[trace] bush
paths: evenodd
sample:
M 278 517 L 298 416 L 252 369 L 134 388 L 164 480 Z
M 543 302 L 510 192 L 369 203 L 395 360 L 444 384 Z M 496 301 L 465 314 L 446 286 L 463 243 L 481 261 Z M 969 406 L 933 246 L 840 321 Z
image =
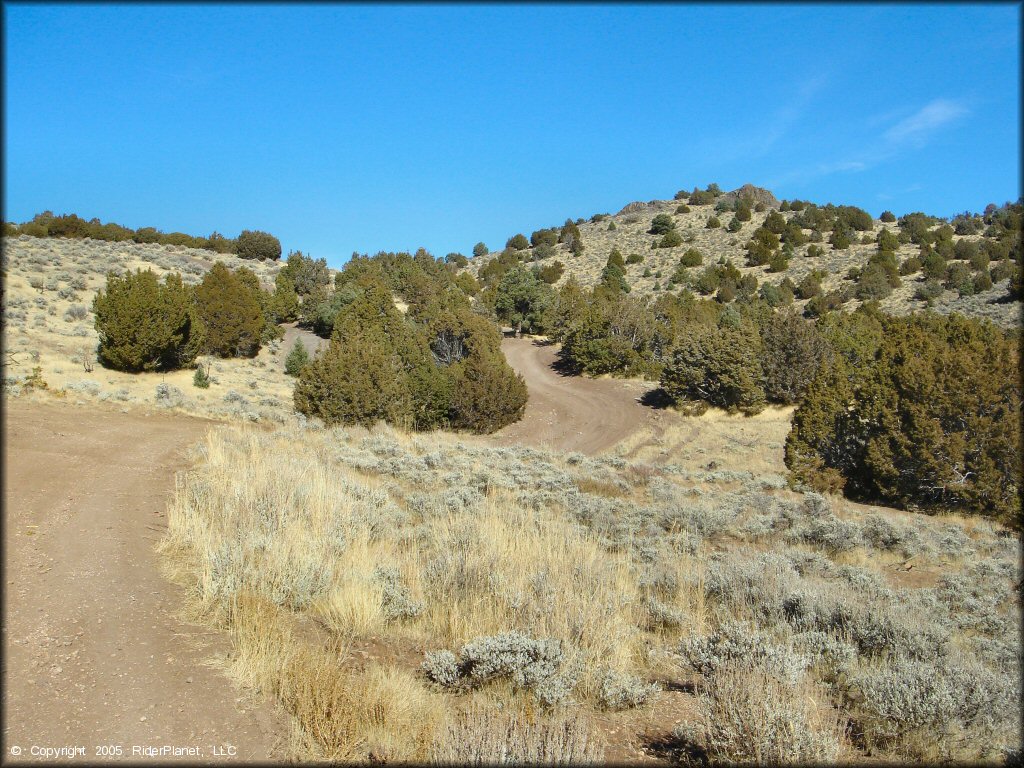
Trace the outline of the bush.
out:
M 554 301 L 554 296 L 550 287 L 530 271 L 520 266 L 506 272 L 497 286 L 496 295 L 495 311 L 499 320 L 512 326 L 518 334 L 524 331 L 530 333 L 543 332 L 547 326 L 547 314 Z
M 869 264 L 862 272 L 858 280 L 855 295 L 859 300 L 880 300 L 889 296 L 892 292 L 892 287 L 889 282 L 886 272 L 878 264 Z
M 915 256 L 911 256 L 906 259 L 900 264 L 899 271 L 899 275 L 910 275 L 919 271 L 922 266 L 921 260 Z
M 565 267 L 561 261 L 555 261 L 537 270 L 537 276 L 545 283 L 551 285 L 557 282 L 564 272 Z
M 1014 527 L 1020 525 L 1019 479 L 1021 470 L 1019 456 L 1021 397 L 1014 378 L 1018 362 L 1015 340 L 988 322 L 926 314 L 905 318 L 877 316 L 864 307 L 852 315 L 839 319 L 830 333 L 843 340 L 865 336 L 856 359 L 842 354 L 813 381 L 795 415 L 786 446 L 786 462 L 796 478 L 818 489 L 841 487 L 851 497 L 933 509 L 955 508 L 963 513 L 995 517 Z
M 819 272 L 815 270 L 806 275 L 797 286 L 796 294 L 799 299 L 809 299 L 821 294 L 822 290 L 821 280 L 822 276 Z
M 773 210 L 768 215 L 762 225 L 763 228 L 776 235 L 780 235 L 785 231 L 787 224 L 786 219 L 778 212 Z
M 813 378 L 830 357 L 828 345 L 814 325 L 803 320 L 793 311 L 775 313 L 767 319 L 761 333 L 762 342 L 761 363 L 764 391 L 769 400 L 788 404 L 798 402 Z
M 675 210 L 676 214 L 683 214 L 690 213 L 691 210 L 689 206 L 685 204 L 681 204 Z
M 680 258 L 679 262 L 682 267 L 693 267 L 701 265 L 703 262 L 703 254 L 697 248 L 689 248 Z
M 930 302 L 943 294 L 944 290 L 941 284 L 936 279 L 930 279 L 918 284 L 913 297 L 918 300 Z
M 734 219 L 740 222 L 750 221 L 752 216 L 750 207 L 745 202 L 741 202 L 737 205 Z
M 513 631 L 493 636 L 479 637 L 463 646 L 457 657 L 449 651 L 427 655 L 422 667 L 428 678 L 445 687 L 454 688 L 474 688 L 496 679 L 508 679 L 517 688 L 531 691 L 542 704 L 549 706 L 565 701 L 569 697 L 576 681 L 575 670 L 563 669 L 563 656 L 560 641 L 553 639 L 535 640 L 519 632 Z
M 665 234 L 657 243 L 657 248 L 669 248 L 681 246 L 684 243 L 682 237 L 677 230 L 673 229 Z
M 295 409 L 308 416 L 317 416 L 329 425 L 338 423 L 371 426 L 379 420 L 407 428 L 429 429 L 437 426 L 447 413 L 449 395 L 445 379 L 432 363 L 428 345 L 394 306 L 389 290 L 378 284 L 368 284 L 360 296 L 338 314 L 329 345 L 300 371 L 294 392 Z
M 120 277 L 113 273 L 108 274 L 106 288 L 98 292 L 93 304 L 95 326 L 100 338 L 98 359 L 105 366 L 129 372 L 169 370 L 187 366 L 195 360 L 204 341 L 204 326 L 192 307 L 192 291 L 182 283 L 180 275 L 169 274 L 162 285 L 151 270 L 140 270 Z
M 762 376 L 756 335 L 747 329 L 698 327 L 681 339 L 671 361 L 664 369 L 660 383 L 667 396 L 677 403 L 693 409 L 695 403 L 711 404 L 728 410 L 752 414 L 764 409 L 765 395 L 760 383 Z
M 475 708 L 464 713 L 448 725 L 442 736 L 436 740 L 432 748 L 431 762 L 442 765 L 595 765 L 603 762 L 604 751 L 591 728 L 577 715 L 553 715 L 534 720 L 506 712 Z
M 237 239 L 236 246 L 236 254 L 241 259 L 276 260 L 280 258 L 282 253 L 280 241 L 268 232 L 243 230 Z
M 825 252 L 822 248 L 815 244 L 811 244 L 807 249 L 806 254 L 807 257 L 815 258 L 820 256 Z
M 816 295 L 810 299 L 805 307 L 804 315 L 809 318 L 817 318 L 823 316 L 829 312 L 839 309 L 848 298 L 843 292 L 837 291 L 830 291 L 829 293 Z
M 721 223 L 719 219 L 715 216 L 710 216 L 706 224 L 706 229 L 713 229 L 721 227 Z
M 598 696 L 598 701 L 601 707 L 608 710 L 615 711 L 639 707 L 646 703 L 650 696 L 659 691 L 658 683 L 646 683 L 637 676 L 609 670 L 603 675 L 600 682 Z
M 204 350 L 222 357 L 237 356 L 254 356 L 259 350 L 263 336 L 266 321 L 261 303 L 260 289 L 247 285 L 241 275 L 230 270 L 222 263 L 217 262 L 206 274 L 194 292 L 197 312 L 202 321 L 206 335 Z
M 506 248 L 511 248 L 517 250 L 524 250 L 530 247 L 530 243 L 524 235 L 520 233 L 513 236 L 514 237 L 509 238 L 506 244 Z
M 757 662 L 737 660 L 723 665 L 700 688 L 697 695 L 697 718 L 692 722 L 676 728 L 673 735 L 687 747 L 704 751 L 711 763 L 802 764 L 824 764 L 836 762 L 844 747 L 843 725 L 838 714 L 830 705 L 826 695 L 803 676 L 794 681 L 781 678 Z
M 568 218 L 560 230 L 558 241 L 567 245 L 575 254 L 574 248 L 582 242 L 581 235 L 578 225 Z
M 530 242 L 534 247 L 545 245 L 553 247 L 558 244 L 559 231 L 554 228 L 548 228 L 534 231 L 531 235 Z
M 762 227 L 754 231 L 751 239 L 745 246 L 747 253 L 747 266 L 760 266 L 768 263 L 774 253 L 778 250 L 780 243 L 779 236 Z
M 987 271 L 990 265 L 991 261 L 989 254 L 985 252 L 975 251 L 971 252 L 968 248 L 968 259 L 971 269 L 978 271 Z
M 644 261 L 643 255 L 636 253 L 630 253 L 626 260 L 626 264 L 629 265 L 641 263 Z
M 204 389 L 209 388 L 211 382 L 208 374 L 205 368 L 201 365 L 196 368 L 193 378 L 193 385 L 198 388 Z
M 990 290 L 993 286 L 993 281 L 988 271 L 982 271 L 975 276 L 973 285 L 974 293 L 978 293 Z
M 947 271 L 945 283 L 946 288 L 958 291 L 959 295 L 973 295 L 973 278 L 970 270 L 968 266 L 961 263 L 955 263 L 950 265 Z
M 879 251 L 891 251 L 895 252 L 899 249 L 900 245 L 898 238 L 894 233 L 887 229 L 883 228 L 878 234 L 877 241 Z
M 896 218 L 894 214 L 887 210 L 881 213 L 879 218 L 882 222 L 889 223 L 895 222 Z
M 855 674 L 848 684 L 847 703 L 858 736 L 866 748 L 917 761 L 974 761 L 995 758 L 1000 747 L 1012 743 L 1019 735 L 1019 707 L 1015 705 L 1021 692 L 979 664 L 960 661 L 916 661 L 898 659 L 881 669 L 868 669 Z
M 947 269 L 946 259 L 937 252 L 929 248 L 923 254 L 921 261 L 922 265 L 922 272 L 926 278 L 933 279 L 940 279 L 945 277 Z
M 851 243 L 851 238 L 849 232 L 842 228 L 836 228 L 832 233 L 829 239 L 829 243 L 832 245 L 834 250 L 844 250 L 848 249 Z
M 528 398 L 528 390 L 522 377 L 511 369 L 498 350 L 486 355 L 478 354 L 471 355 L 460 367 L 452 392 L 452 410 L 451 425 L 457 429 L 464 429 L 478 433 L 491 433 L 522 418 Z
M 649 233 L 656 235 L 663 235 L 670 231 L 675 229 L 676 225 L 672 217 L 667 214 L 658 214 L 653 218 Z
M 301 340 L 297 338 L 294 343 L 292 348 L 285 360 L 285 374 L 292 376 L 298 376 L 302 368 L 309 362 L 310 358 L 305 346 L 302 344 Z
M 82 305 L 73 305 L 68 308 L 64 314 L 64 319 L 68 322 L 84 320 L 88 315 L 88 308 Z
M 789 261 L 785 254 L 781 252 L 775 252 L 770 258 L 768 264 L 768 271 L 771 273 L 776 273 L 785 271 L 789 265 Z

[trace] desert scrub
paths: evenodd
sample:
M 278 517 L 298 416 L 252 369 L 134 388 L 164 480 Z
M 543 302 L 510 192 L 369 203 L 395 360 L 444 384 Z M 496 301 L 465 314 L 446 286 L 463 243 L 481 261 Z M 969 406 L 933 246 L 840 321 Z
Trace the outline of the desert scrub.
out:
M 1004 747 L 1019 745 L 1020 681 L 998 675 L 979 664 L 957 657 L 936 662 L 903 660 L 883 668 L 868 669 L 850 677 L 845 695 L 854 724 L 854 735 L 868 748 L 919 761 L 992 759 Z
M 697 719 L 675 729 L 675 737 L 686 746 L 695 747 L 704 752 L 712 763 L 746 763 L 769 764 L 797 763 L 816 764 L 837 762 L 846 749 L 841 718 L 826 697 L 806 676 L 793 683 L 780 678 L 756 663 L 733 662 L 721 668 L 697 690 Z
M 256 679 L 261 668 L 279 682 L 263 686 L 293 713 L 310 739 L 310 754 L 368 757 L 367 743 L 391 756 L 427 756 L 445 726 L 410 741 L 396 732 L 390 748 L 379 720 L 342 718 L 343 684 L 364 692 L 372 684 L 337 655 L 349 643 L 382 640 L 417 658 L 429 648 L 424 670 L 395 670 L 388 687 L 429 706 L 462 708 L 483 697 L 509 711 L 533 711 L 538 728 L 552 725 L 568 703 L 578 713 L 631 706 L 654 694 L 648 681 L 665 672 L 654 660 L 686 643 L 689 670 L 700 670 L 702 713 L 692 739 L 723 761 L 753 754 L 810 762 L 834 759 L 845 748 L 834 732 L 826 693 L 849 719 L 852 708 L 868 706 L 846 696 L 850 680 L 912 663 L 948 665 L 963 652 L 977 655 L 977 678 L 1007 684 L 1020 674 L 1019 633 L 1008 630 L 1019 617 L 1013 585 L 1020 577 L 1015 542 L 997 524 L 872 511 L 860 517 L 832 508 L 824 497 L 779 489 L 777 480 L 742 472 L 684 470 L 669 464 L 653 468 L 616 457 L 596 459 L 523 448 L 496 448 L 443 434 L 409 435 L 389 427 L 312 429 L 296 417 L 290 426 L 265 431 L 214 428 L 196 455 L 196 466 L 179 479 L 162 550 L 190 594 L 196 616 L 236 627 L 239 600 L 258 600 L 274 616 L 316 623 L 335 650 L 322 689 L 313 672 L 315 655 L 286 675 L 288 653 L 262 660 L 251 647 L 235 664 Z M 919 548 L 923 572 L 927 557 L 941 555 L 947 578 L 928 588 L 906 588 L 886 571 L 904 548 Z M 845 523 L 860 534 L 861 548 L 850 557 L 815 525 Z M 296 654 L 323 650 L 308 636 L 281 643 Z M 787 721 L 807 732 L 787 745 L 775 730 Z M 742 544 L 742 525 L 758 519 L 757 544 Z M 761 690 L 732 691 L 726 682 L 756 681 Z M 623 496 L 580 492 L 589 477 L 592 490 L 625 489 Z M 946 749 L 955 751 L 953 730 L 945 730 Z M 899 755 L 897 740 L 877 747 Z M 714 719 L 725 712 L 742 713 L 730 721 Z M 492 743 L 489 732 L 466 737 Z
M 552 764 L 563 765 L 601 764 L 604 757 L 604 747 L 594 729 L 585 718 L 576 713 L 560 714 L 548 719 L 534 720 L 515 714 L 477 705 L 453 718 L 441 732 L 433 744 L 431 758 L 433 763 L 444 765 Z
M 516 689 L 529 690 L 542 705 L 551 706 L 566 701 L 571 695 L 578 673 L 563 657 L 562 644 L 556 639 L 534 639 L 518 632 L 509 632 L 498 635 L 478 638 L 463 646 L 457 657 L 449 651 L 428 653 L 422 667 L 429 679 L 445 687 L 464 690 L 475 688 L 496 679 L 509 679 Z

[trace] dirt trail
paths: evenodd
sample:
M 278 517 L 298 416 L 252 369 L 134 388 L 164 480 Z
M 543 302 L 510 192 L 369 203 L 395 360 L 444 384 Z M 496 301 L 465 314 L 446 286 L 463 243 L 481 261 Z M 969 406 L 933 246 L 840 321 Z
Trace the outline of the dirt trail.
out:
M 183 622 L 177 613 L 183 601 L 180 589 L 161 576 L 154 547 L 166 526 L 166 506 L 174 488 L 174 473 L 187 465 L 186 449 L 198 442 L 213 422 L 178 414 L 121 411 L 109 406 L 76 407 L 66 403 L 17 398 L 5 402 L 4 488 L 5 532 L 4 698 L 3 755 L 6 762 L 40 762 L 31 748 L 81 747 L 86 751 L 76 759 L 105 761 L 96 748 L 121 746 L 121 759 L 151 762 L 132 747 L 198 747 L 204 760 L 261 761 L 282 757 L 287 721 L 273 706 L 242 698 L 220 671 L 203 663 L 229 647 L 224 634 Z M 491 437 L 500 444 L 524 444 L 594 454 L 608 449 L 643 426 L 657 426 L 662 414 L 636 402 L 651 386 L 642 382 L 562 376 L 553 367 L 556 347 L 522 339 L 506 339 L 502 345 L 510 364 L 526 378 L 531 396 L 524 419 Z M 293 329 L 280 354 L 286 354 L 294 338 L 307 339 Z
M 637 399 L 655 385 L 639 381 L 606 378 L 598 379 L 562 375 L 553 366 L 556 361 L 557 346 L 527 339 L 505 338 L 502 343 L 502 349 L 510 365 L 524 377 L 529 389 L 529 399 L 524 419 L 495 433 L 494 437 L 501 445 L 524 444 L 566 451 L 577 451 L 593 455 L 605 451 L 640 428 L 659 424 L 664 414 L 640 404 Z
M 85 747 L 78 760 L 105 761 L 96 749 L 103 745 L 121 745 L 124 760 L 151 762 L 145 755 L 133 754 L 132 747 L 198 747 L 207 762 L 266 760 L 275 755 L 285 729 L 285 719 L 269 705 L 244 701 L 223 675 L 203 662 L 228 647 L 224 636 L 183 622 L 175 615 L 182 602 L 181 590 L 160 575 L 154 545 L 166 526 L 165 510 L 174 486 L 174 472 L 187 464 L 185 450 L 200 439 L 212 422 L 180 415 L 134 412 L 7 399 L 5 404 L 4 487 L 5 533 L 4 697 L 3 752 L 4 761 L 41 761 L 31 754 L 31 747 Z

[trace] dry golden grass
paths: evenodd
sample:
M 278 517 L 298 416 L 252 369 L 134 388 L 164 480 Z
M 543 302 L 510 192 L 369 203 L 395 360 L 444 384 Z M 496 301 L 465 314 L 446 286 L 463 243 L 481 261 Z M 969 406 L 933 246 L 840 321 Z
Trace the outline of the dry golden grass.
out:
M 657 464 L 672 463 L 689 470 L 722 469 L 736 469 L 757 473 L 787 473 L 782 459 L 785 440 L 790 428 L 794 408 L 771 406 L 755 416 L 732 415 L 718 408 L 710 408 L 700 416 L 676 415 L 663 427 L 638 431 L 616 446 L 614 453 L 633 461 Z
M 30 237 L 4 239 L 4 326 L 6 357 L 4 367 L 5 384 L 25 381 L 38 366 L 42 379 L 48 384 L 47 397 L 61 397 L 84 404 L 104 403 L 121 408 L 157 407 L 156 387 L 162 383 L 181 391 L 182 397 L 175 410 L 215 418 L 281 421 L 291 413 L 293 380 L 284 373 L 284 359 L 290 349 L 292 330 L 288 339 L 266 346 L 254 359 L 201 359 L 214 380 L 208 390 L 193 387 L 194 370 L 133 374 L 107 369 L 95 362 L 98 339 L 91 305 L 97 292 L 106 285 L 106 272 L 151 268 L 159 277 L 171 272 L 183 273 L 186 282 L 196 282 L 217 261 L 234 268 L 245 266 L 255 271 L 269 290 L 281 263 L 240 260 L 234 256 L 175 246 L 144 245 Z M 229 395 L 236 392 L 242 400 Z
M 817 599 L 855 606 L 893 578 L 901 555 L 860 544 L 837 551 L 757 527 L 766 510 L 785 508 L 800 516 L 804 497 L 743 472 L 666 471 L 653 465 L 466 444 L 452 435 L 411 436 L 388 428 L 317 430 L 217 427 L 196 452 L 197 467 L 180 477 L 161 548 L 170 571 L 189 591 L 192 615 L 226 628 L 234 641 L 229 671 L 238 682 L 275 698 L 296 719 L 299 757 L 338 760 L 482 759 L 497 754 L 582 754 L 610 734 L 587 720 L 603 709 L 601 682 L 608 674 L 635 675 L 636 683 L 685 675 L 674 655 L 682 639 L 708 635 L 727 620 L 765 621 L 762 600 L 780 600 L 793 590 L 808 590 Z M 772 691 L 721 675 L 710 680 L 695 728 L 723 760 L 737 746 L 728 741 L 759 733 L 765 749 L 750 759 L 830 760 L 849 749 L 836 730 L 835 700 L 822 696 L 821 682 Z M 510 631 L 561 641 L 563 669 L 576 669 L 568 709 L 545 710 L 530 693 L 502 677 L 471 693 L 431 683 L 418 667 L 424 651 L 450 650 Z M 1004 550 L 990 524 L 927 519 L 908 514 L 890 517 L 938 543 L 929 547 L 946 547 L 944 573 L 969 572 L 971 557 L 940 541 L 953 533 L 998 558 Z M 823 558 L 833 569 L 851 569 L 849 584 L 840 577 L 777 571 L 786 558 Z M 896 592 L 878 604 L 880 621 L 892 622 L 896 633 L 909 619 L 885 601 L 912 598 Z M 859 526 L 875 509 L 836 505 L 835 524 Z M 739 720 L 739 736 L 714 730 L 726 711 Z M 765 627 L 784 644 L 793 631 L 784 623 Z M 348 651 L 376 645 L 386 652 L 370 659 Z M 678 522 L 653 530 L 658 514 L 679 514 Z M 786 727 L 805 728 L 807 739 L 786 740 Z M 724 594 L 709 589 L 713 580 L 731 585 Z M 626 522 L 645 508 L 650 522 Z M 864 657 L 851 670 L 880 663 Z M 953 641 L 968 648 L 971 640 L 959 634 Z M 491 715 L 465 715 L 480 705 Z M 473 745 L 460 752 L 452 739 Z M 621 517 L 602 518 L 605 507 Z

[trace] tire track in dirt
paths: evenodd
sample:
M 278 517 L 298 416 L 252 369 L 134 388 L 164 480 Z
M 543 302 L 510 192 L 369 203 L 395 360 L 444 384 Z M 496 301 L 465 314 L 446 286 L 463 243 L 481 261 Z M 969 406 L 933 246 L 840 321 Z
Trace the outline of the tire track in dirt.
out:
M 5 762 L 39 762 L 29 752 L 31 746 L 85 746 L 85 761 L 98 762 L 109 759 L 95 754 L 98 745 L 122 745 L 125 760 L 152 762 L 132 752 L 132 746 L 198 746 L 207 761 L 264 761 L 273 757 L 286 729 L 286 718 L 270 705 L 245 701 L 221 672 L 204 664 L 213 654 L 229 649 L 225 636 L 184 622 L 176 615 L 182 602 L 182 590 L 161 576 L 154 547 L 166 527 L 166 506 L 174 488 L 174 472 L 187 465 L 186 448 L 199 441 L 212 422 L 177 414 L 146 413 L 7 399 L 5 403 L 4 489 L 5 531 L 4 700 L 3 745 Z M 214 759 L 213 748 L 233 746 L 236 754 Z M 13 745 L 22 749 L 21 758 L 11 757 Z
M 523 419 L 495 433 L 494 438 L 502 445 L 523 444 L 563 451 L 575 451 L 595 455 L 609 449 L 638 429 L 659 424 L 663 414 L 638 402 L 638 398 L 653 388 L 653 384 L 640 381 L 563 375 L 556 370 L 557 345 L 527 339 L 505 338 L 502 343 L 502 349 L 510 365 L 523 376 L 529 389 L 529 399 Z

